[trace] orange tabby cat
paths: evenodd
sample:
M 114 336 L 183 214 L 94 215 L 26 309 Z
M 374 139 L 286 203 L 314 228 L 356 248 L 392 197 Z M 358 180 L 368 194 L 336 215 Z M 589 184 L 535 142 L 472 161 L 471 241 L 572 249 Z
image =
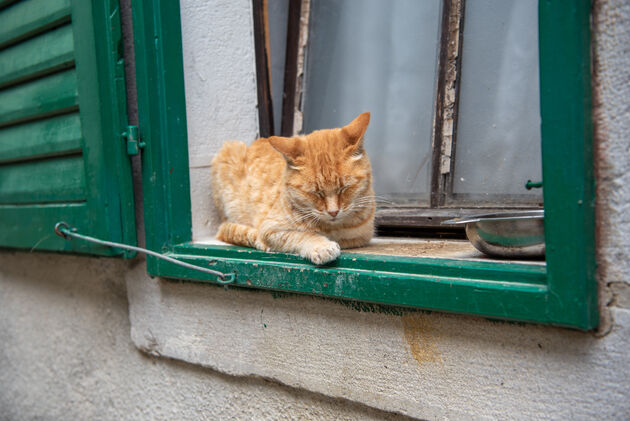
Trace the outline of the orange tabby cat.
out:
M 375 206 L 370 163 L 362 143 L 370 118 L 370 113 L 363 113 L 345 127 L 315 131 L 309 135 L 290 138 L 280 137 L 260 138 L 248 147 L 240 141 L 225 142 L 211 163 L 211 180 L 213 196 L 223 220 L 216 237 L 222 241 L 267 251 L 275 251 L 298 254 L 318 265 L 335 260 L 340 254 L 340 249 L 362 246 L 368 243 L 372 237 Z

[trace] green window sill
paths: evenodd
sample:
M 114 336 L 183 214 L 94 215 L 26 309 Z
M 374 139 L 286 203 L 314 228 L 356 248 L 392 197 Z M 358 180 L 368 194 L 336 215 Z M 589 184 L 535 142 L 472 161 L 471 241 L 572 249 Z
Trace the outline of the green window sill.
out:
M 538 265 L 416 257 L 403 257 L 371 254 L 345 253 L 334 263 L 320 267 L 307 263 L 301 257 L 280 253 L 270 253 L 242 247 L 186 243 L 175 247 L 169 256 L 197 265 L 236 275 L 232 286 L 309 294 L 320 296 L 355 300 L 382 304 L 466 313 L 478 313 L 497 318 L 547 323 L 553 321 L 543 316 L 548 291 L 545 265 Z M 193 280 L 212 283 L 217 281 L 215 277 L 161 260 L 152 260 L 148 273 L 169 278 Z

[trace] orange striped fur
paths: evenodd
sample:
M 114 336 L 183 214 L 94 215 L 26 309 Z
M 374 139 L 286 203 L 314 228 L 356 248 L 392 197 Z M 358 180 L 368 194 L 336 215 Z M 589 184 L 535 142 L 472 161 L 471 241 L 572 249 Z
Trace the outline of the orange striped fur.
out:
M 225 142 L 211 163 L 212 195 L 223 220 L 216 238 L 229 243 L 265 250 L 298 254 L 316 264 L 323 264 L 335 260 L 340 254 L 340 249 L 366 245 L 372 239 L 375 204 L 370 161 L 363 147 L 363 136 L 369 123 L 370 113 L 363 113 L 345 127 L 315 131 L 308 135 L 289 138 L 280 137 L 260 138 L 248 147 L 240 141 Z

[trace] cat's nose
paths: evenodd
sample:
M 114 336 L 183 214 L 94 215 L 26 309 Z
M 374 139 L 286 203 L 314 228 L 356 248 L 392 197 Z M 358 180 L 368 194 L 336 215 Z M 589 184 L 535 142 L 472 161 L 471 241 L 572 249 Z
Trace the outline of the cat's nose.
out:
M 330 211 L 331 210 L 327 211 L 329 215 L 330 214 L 334 219 L 336 217 L 339 211 L 338 210 Z

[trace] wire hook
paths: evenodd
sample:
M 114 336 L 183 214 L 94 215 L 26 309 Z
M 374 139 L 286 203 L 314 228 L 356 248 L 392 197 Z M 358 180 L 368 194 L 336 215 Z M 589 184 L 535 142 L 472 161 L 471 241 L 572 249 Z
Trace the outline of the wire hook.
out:
M 236 273 L 224 273 L 214 270 L 190 264 L 156 252 L 135 246 L 103 240 L 97 238 L 84 235 L 78 233 L 76 228 L 71 226 L 65 222 L 61 221 L 54 226 L 54 233 L 68 241 L 72 241 L 72 237 L 104 246 L 129 250 L 149 255 L 172 263 L 184 267 L 195 270 L 214 275 L 218 277 L 217 282 L 224 285 L 234 283 L 236 279 Z

